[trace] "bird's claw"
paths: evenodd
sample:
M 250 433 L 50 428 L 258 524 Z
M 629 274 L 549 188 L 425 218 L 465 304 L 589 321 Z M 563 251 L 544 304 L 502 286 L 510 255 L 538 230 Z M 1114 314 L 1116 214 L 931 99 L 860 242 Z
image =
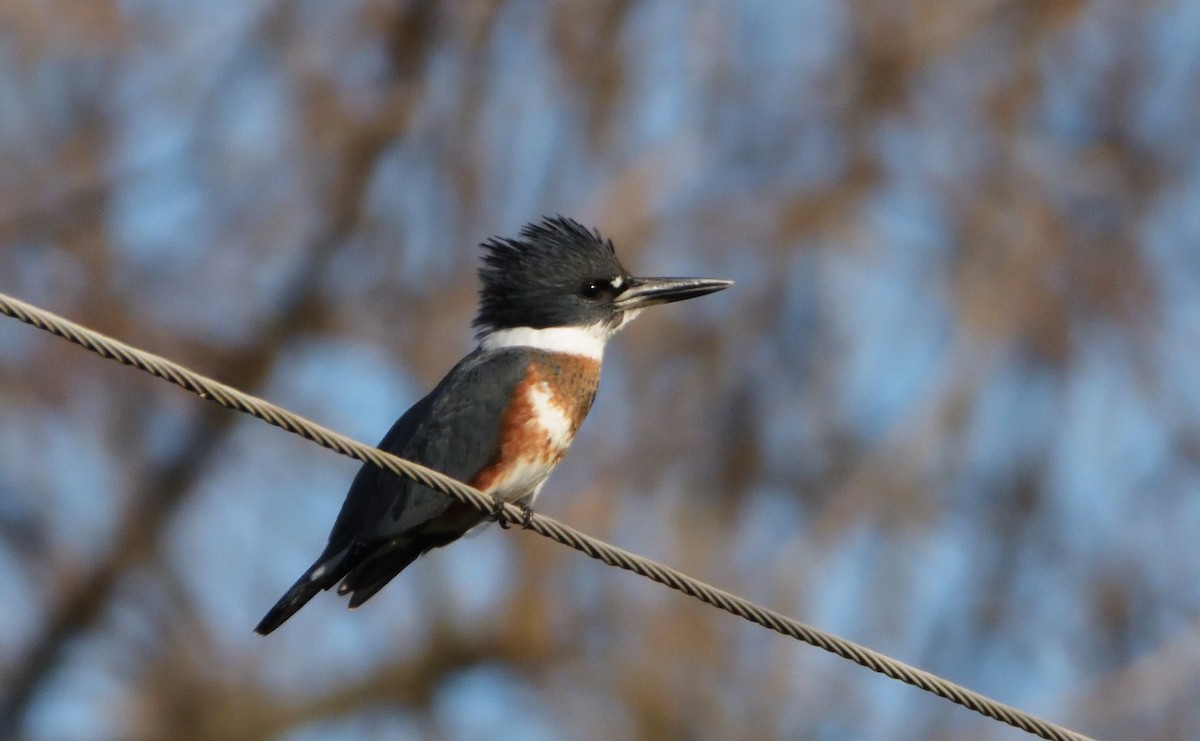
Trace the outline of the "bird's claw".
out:
M 494 503 L 490 512 L 486 517 L 487 521 L 495 522 L 503 529 L 509 529 L 513 523 L 510 522 L 504 510 L 505 502 L 497 499 Z M 534 513 L 530 505 L 524 502 L 517 502 L 515 506 L 519 508 L 521 513 L 519 521 L 518 521 L 522 528 L 529 529 L 532 527 L 532 520 Z
M 504 513 L 504 502 L 497 498 L 494 502 L 492 509 L 487 518 L 490 521 L 495 522 L 503 529 L 509 529 L 510 525 Z
M 508 518 L 505 512 L 505 502 L 497 498 L 486 518 L 488 522 L 495 522 L 503 529 L 509 529 L 513 523 Z M 523 529 L 530 529 L 532 526 L 532 520 L 534 513 L 530 505 L 525 502 L 515 502 L 521 513 L 518 521 Z

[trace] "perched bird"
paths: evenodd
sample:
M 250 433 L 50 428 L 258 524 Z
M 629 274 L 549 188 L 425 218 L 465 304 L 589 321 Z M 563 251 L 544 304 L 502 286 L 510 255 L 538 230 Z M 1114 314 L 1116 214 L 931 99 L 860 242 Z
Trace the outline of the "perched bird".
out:
M 523 227 L 519 239 L 493 238 L 483 244 L 484 262 L 479 272 L 482 288 L 476 320 L 478 347 L 461 360 L 430 393 L 408 410 L 393 426 L 377 447 L 442 472 L 505 501 L 529 508 L 571 442 L 593 402 L 599 380 L 602 352 L 607 340 L 646 307 L 700 296 L 729 287 L 730 280 L 632 277 L 618 261 L 611 241 L 561 215 Z M 256 632 L 265 635 L 276 629 L 320 591 L 339 583 L 338 595 L 350 594 L 351 609 L 362 604 L 423 553 L 454 541 L 485 520 L 485 514 L 446 495 L 366 463 L 354 479 L 323 553 L 256 626 Z

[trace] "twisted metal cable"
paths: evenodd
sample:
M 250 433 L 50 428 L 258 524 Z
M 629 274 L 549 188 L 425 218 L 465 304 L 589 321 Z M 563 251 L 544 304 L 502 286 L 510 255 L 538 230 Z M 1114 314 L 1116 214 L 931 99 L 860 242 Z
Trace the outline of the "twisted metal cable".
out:
M 525 511 L 509 503 L 499 503 L 489 495 L 431 469 L 348 438 L 275 405 L 194 372 L 157 355 L 145 352 L 0 292 L 0 313 L 69 341 L 104 357 L 149 373 L 226 408 L 246 413 L 340 454 L 387 469 L 461 501 L 508 524 L 520 524 L 545 537 L 575 549 L 603 563 L 636 573 L 732 614 L 948 700 L 980 714 L 1051 741 L 1091 741 L 1087 737 L 980 694 L 938 676 L 760 606 L 676 570 L 587 535 L 535 512 L 526 519 Z

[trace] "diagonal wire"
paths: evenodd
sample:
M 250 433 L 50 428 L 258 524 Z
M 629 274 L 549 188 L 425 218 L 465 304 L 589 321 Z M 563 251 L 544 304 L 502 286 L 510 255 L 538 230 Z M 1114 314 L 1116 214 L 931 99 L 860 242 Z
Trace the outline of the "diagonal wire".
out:
M 884 675 L 944 698 L 982 715 L 1051 741 L 1089 741 L 1087 737 L 840 637 L 802 623 L 658 563 L 599 540 L 535 512 L 528 519 L 527 528 L 609 565 L 628 570 L 764 627 L 822 649 Z M 387 469 L 457 499 L 508 524 L 524 524 L 524 511 L 438 472 L 343 436 L 275 405 L 194 372 L 164 358 L 133 347 L 0 292 L 0 313 L 69 341 L 104 357 L 146 372 L 229 409 L 246 413 L 343 455 Z

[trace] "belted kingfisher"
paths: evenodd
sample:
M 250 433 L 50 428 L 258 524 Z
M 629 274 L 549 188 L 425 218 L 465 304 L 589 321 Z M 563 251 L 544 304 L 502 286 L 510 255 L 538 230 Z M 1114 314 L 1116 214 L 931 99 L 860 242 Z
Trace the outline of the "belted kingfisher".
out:
M 729 287 L 731 280 L 632 277 L 618 261 L 611 241 L 561 215 L 523 227 L 519 239 L 492 238 L 484 243 L 480 305 L 474 321 L 479 346 L 459 362 L 430 393 L 410 408 L 393 426 L 377 447 L 441 472 L 528 511 L 548 476 L 563 456 L 591 406 L 597 390 L 603 349 L 607 340 L 646 307 L 700 296 Z M 349 608 L 361 605 L 422 554 L 455 541 L 487 517 L 468 505 L 381 468 L 365 463 L 354 479 L 322 554 L 256 626 L 256 632 L 265 635 L 276 629 L 320 591 L 339 583 L 338 595 L 351 594 Z

